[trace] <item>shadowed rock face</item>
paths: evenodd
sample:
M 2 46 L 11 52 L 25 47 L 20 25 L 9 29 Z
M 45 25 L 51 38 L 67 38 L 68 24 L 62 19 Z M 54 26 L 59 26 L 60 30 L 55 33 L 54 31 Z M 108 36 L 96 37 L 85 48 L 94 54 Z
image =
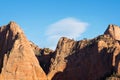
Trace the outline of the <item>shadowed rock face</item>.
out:
M 9 24 L 0 28 L 0 63 L 1 75 L 0 73 L 1 78 L 0 79 L 3 80 L 46 80 L 46 76 L 44 72 L 41 67 L 40 67 L 36 57 L 35 56 L 33 49 L 31 47 L 29 42 L 25 36 L 23 32 L 15 22 L 10 22 Z
M 53 50 L 52 50 L 48 48 L 42 48 L 44 49 L 40 48 L 32 42 L 30 42 L 30 44 L 38 60 L 40 65 L 46 74 L 48 74 L 50 65 L 51 64 L 51 60 L 54 56 L 55 55 Z
M 56 56 L 55 57 L 51 65 L 49 74 L 48 75 L 48 79 L 51 80 L 105 80 L 105 78 L 109 76 L 115 72 L 115 73 L 120 74 L 120 63 L 119 65 L 120 57 L 120 52 L 119 35 L 120 30 L 118 26 L 110 25 L 106 31 L 105 34 L 99 36 L 93 39 L 89 40 L 87 40 L 75 41 L 64 37 L 59 40 L 57 47 L 55 51 Z M 112 30 L 111 28 L 112 26 Z
M 53 51 L 54 50 L 52 50 L 48 48 L 43 48 L 45 49 L 41 49 L 40 52 L 41 55 L 36 55 L 37 58 L 41 66 L 45 72 L 47 74 L 48 74 L 51 62 L 51 60 L 55 55 Z
M 118 26 L 114 25 L 109 25 L 107 29 L 104 34 L 97 37 L 93 39 L 88 39 L 90 40 L 85 39 L 80 41 L 76 41 L 69 39 L 65 37 L 60 38 L 55 51 L 53 51 L 48 48 L 41 49 L 33 43 L 27 40 L 27 39 L 23 32 L 18 25 L 14 22 L 10 22 L 9 24 L 4 26 L 0 27 L 0 80 L 105 80 L 107 76 L 111 80 L 115 80 L 113 79 L 119 80 L 120 70 L 120 29 Z M 112 75 L 114 73 L 118 74 L 116 78 L 116 75 Z M 109 77 L 111 74 L 112 76 L 113 77 Z

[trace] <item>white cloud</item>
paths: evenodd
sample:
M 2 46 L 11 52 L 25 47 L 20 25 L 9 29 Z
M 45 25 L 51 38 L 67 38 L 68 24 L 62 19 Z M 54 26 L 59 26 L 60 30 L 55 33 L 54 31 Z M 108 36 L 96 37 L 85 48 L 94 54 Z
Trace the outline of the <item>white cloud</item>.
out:
M 56 46 L 58 41 L 60 38 L 61 37 L 66 37 L 76 39 L 80 37 L 83 32 L 85 32 L 86 29 L 88 25 L 88 23 L 80 21 L 74 18 L 67 18 L 60 20 L 48 26 L 48 28 L 46 32 L 48 44 L 47 47 L 49 47 L 53 49 L 55 49 Z

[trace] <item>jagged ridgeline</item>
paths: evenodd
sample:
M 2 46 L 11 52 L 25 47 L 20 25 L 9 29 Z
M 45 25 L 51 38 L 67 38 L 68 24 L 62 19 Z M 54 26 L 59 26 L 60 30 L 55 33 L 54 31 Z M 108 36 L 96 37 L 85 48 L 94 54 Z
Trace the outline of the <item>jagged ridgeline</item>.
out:
M 0 27 L 0 80 L 120 80 L 120 34 L 120 30 L 119 26 L 113 25 L 109 25 L 104 34 L 98 36 L 93 39 L 86 39 L 78 41 L 76 41 L 69 39 L 65 37 L 60 38 L 56 47 L 55 51 L 52 50 L 48 48 L 40 48 L 35 44 L 27 39 L 24 33 L 20 27 L 14 22 L 10 22 L 9 24 Z

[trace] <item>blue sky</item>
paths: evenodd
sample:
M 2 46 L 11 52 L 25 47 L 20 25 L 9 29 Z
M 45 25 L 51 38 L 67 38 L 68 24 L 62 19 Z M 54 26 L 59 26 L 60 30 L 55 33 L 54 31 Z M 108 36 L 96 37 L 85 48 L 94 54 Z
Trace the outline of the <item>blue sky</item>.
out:
M 120 26 L 120 1 L 118 0 L 0 0 L 0 26 L 4 25 L 9 23 L 9 21 L 14 21 L 19 24 L 24 31 L 28 39 L 32 41 L 39 46 L 43 48 L 45 47 L 49 47 L 53 49 L 54 49 L 57 43 L 57 42 L 61 36 L 66 36 L 70 38 L 74 38 L 75 40 L 79 40 L 85 38 L 93 38 L 97 36 L 98 35 L 103 34 L 109 23 L 110 24 L 115 24 Z

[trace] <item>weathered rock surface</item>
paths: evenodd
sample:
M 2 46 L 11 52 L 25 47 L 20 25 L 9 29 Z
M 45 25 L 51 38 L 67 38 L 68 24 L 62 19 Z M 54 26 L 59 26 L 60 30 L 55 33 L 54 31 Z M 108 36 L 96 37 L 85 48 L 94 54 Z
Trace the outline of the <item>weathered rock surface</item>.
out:
M 39 67 L 39 63 L 36 57 L 35 56 L 33 49 L 31 47 L 29 42 L 25 36 L 23 32 L 15 22 L 10 22 L 9 24 L 0 28 L 0 66 L 1 72 L 0 76 L 1 76 L 0 80 L 46 80 L 46 76 L 44 72 L 40 66 Z
M 88 39 L 90 40 L 85 39 L 80 41 L 76 41 L 63 37 L 60 39 L 58 43 L 55 51 L 52 51 L 52 50 L 48 48 L 43 48 L 45 49 L 40 48 L 32 42 L 28 41 L 22 30 L 20 28 L 15 22 L 11 22 L 7 25 L 2 27 L 0 27 L 0 80 L 106 80 L 120 80 L 120 29 L 118 26 L 114 25 L 109 25 L 107 29 L 104 34 L 97 37 L 93 39 Z
M 30 44 L 38 60 L 40 65 L 46 74 L 48 74 L 50 65 L 51 63 L 51 59 L 55 56 L 54 51 L 48 48 L 42 48 L 44 49 L 40 48 L 32 42 L 30 42 Z
M 30 44 L 33 50 L 35 55 L 37 56 L 40 55 L 40 51 L 43 49 L 40 48 L 35 44 L 31 41 L 30 40 Z
M 120 40 L 120 27 L 119 26 L 110 24 L 108 27 L 108 28 L 105 32 L 104 34 L 108 34 L 116 40 Z
M 40 52 L 41 55 L 38 55 L 36 56 L 41 66 L 45 72 L 47 74 L 48 74 L 51 62 L 51 60 L 54 56 L 55 55 L 53 51 L 54 50 L 52 50 L 48 48 L 43 48 L 45 49 L 41 49 Z
M 120 30 L 118 26 L 110 25 L 106 31 L 105 34 L 99 36 L 91 40 L 86 40 L 76 41 L 69 39 L 68 39 L 64 37 L 59 40 L 55 53 L 56 55 L 54 59 L 52 61 L 51 68 L 50 66 L 50 71 L 48 75 L 48 79 L 51 80 L 105 80 L 105 78 L 111 75 L 115 72 L 115 73 L 120 74 L 120 41 L 119 43 L 120 37 Z

